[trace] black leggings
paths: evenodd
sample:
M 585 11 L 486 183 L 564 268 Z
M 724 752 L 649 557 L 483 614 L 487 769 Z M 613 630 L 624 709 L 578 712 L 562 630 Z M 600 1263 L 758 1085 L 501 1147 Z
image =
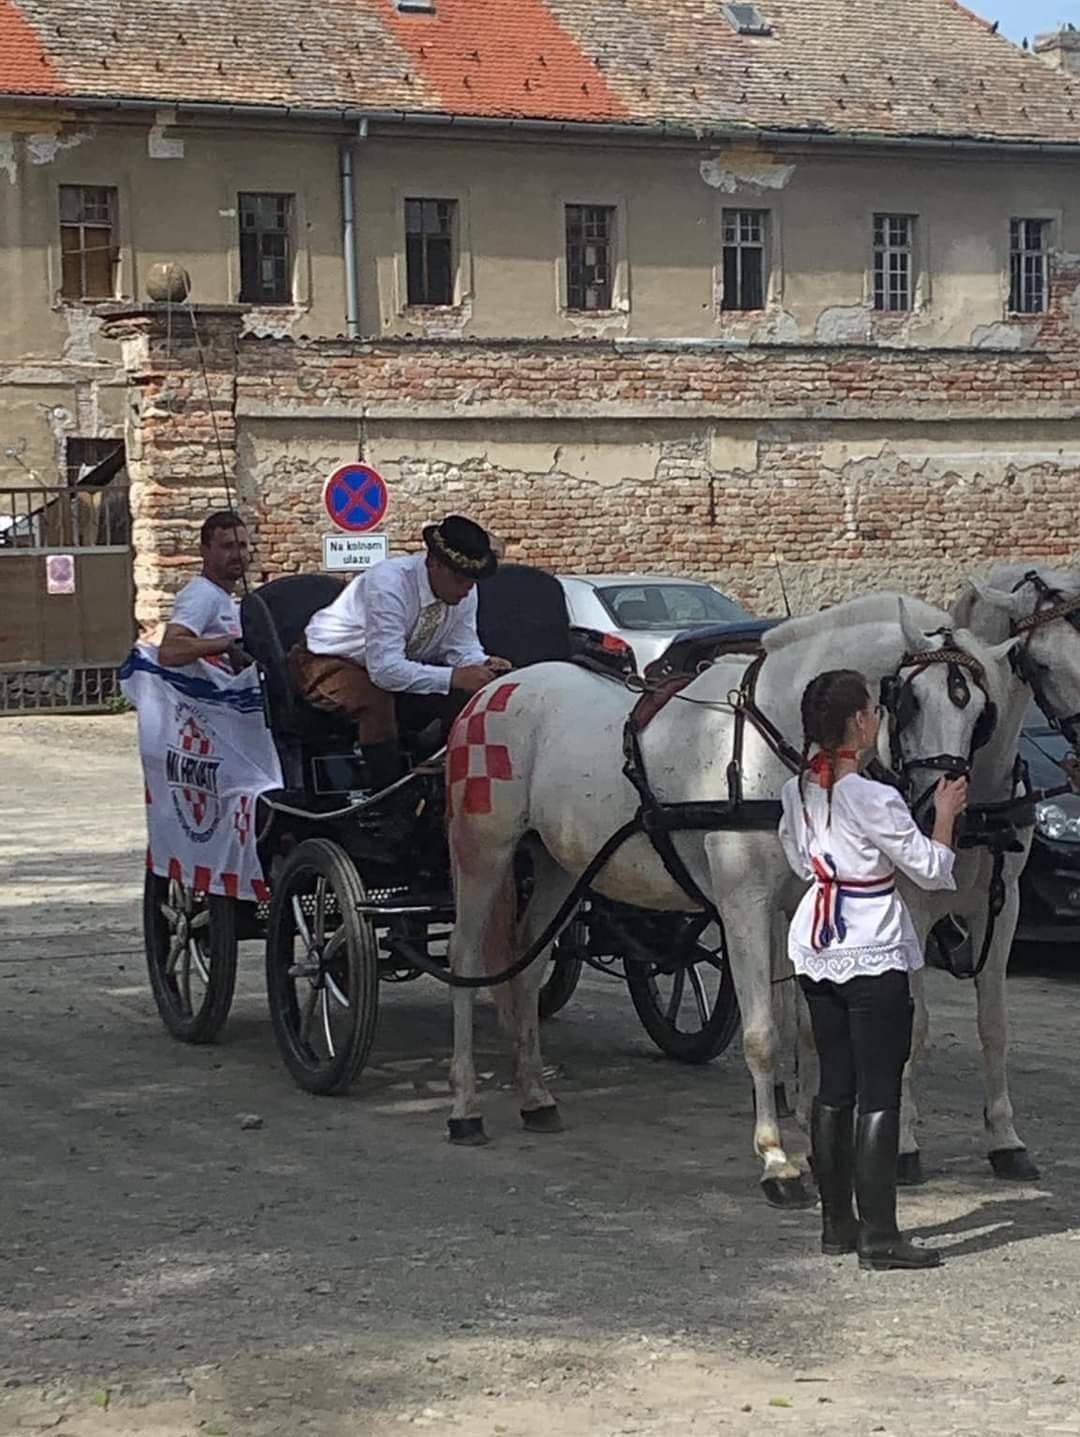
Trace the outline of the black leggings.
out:
M 833 1107 L 853 1107 L 856 1101 L 864 1113 L 900 1108 L 902 1072 L 911 1046 L 913 1005 L 906 971 L 890 970 L 879 975 L 855 977 L 842 983 L 812 981 L 804 976 L 800 981 L 807 999 L 821 1070 L 819 1101 Z

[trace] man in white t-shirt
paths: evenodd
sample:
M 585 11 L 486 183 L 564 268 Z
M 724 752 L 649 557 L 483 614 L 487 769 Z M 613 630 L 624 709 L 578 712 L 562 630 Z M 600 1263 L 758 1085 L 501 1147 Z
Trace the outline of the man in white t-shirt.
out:
M 486 531 L 466 517 L 451 516 L 422 530 L 426 551 L 384 561 L 356 577 L 333 603 L 313 615 L 302 641 L 289 654 L 293 681 L 306 700 L 317 707 L 342 714 L 357 722 L 359 743 L 374 787 L 385 788 L 400 775 L 398 723 L 416 732 L 437 718 L 445 731 L 471 694 L 511 667 L 505 659 L 486 655 L 477 635 L 477 585 L 494 572 L 498 562 Z
M 198 660 L 222 658 L 236 670 L 251 662 L 239 647 L 241 628 L 238 602 L 233 592 L 246 571 L 249 553 L 246 527 L 236 513 L 219 511 L 208 516 L 200 530 L 201 573 L 177 593 L 172 617 L 160 643 L 158 661 L 165 668 L 183 667 Z

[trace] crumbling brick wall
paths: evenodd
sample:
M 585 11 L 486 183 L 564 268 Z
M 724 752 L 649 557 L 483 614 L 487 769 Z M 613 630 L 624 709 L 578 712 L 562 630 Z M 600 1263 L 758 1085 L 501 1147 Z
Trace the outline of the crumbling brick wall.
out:
M 710 577 L 760 611 L 780 608 L 779 564 L 794 607 L 813 607 L 870 587 L 893 586 L 945 600 L 966 574 L 1004 558 L 1072 559 L 1077 555 L 1080 506 L 1080 270 L 1058 269 L 1051 311 L 1023 350 L 894 349 L 863 346 L 766 345 L 747 348 L 707 342 L 393 340 L 362 342 L 242 339 L 240 311 L 202 308 L 194 317 L 150 308 L 116 320 L 132 391 L 128 429 L 139 620 L 149 626 L 166 614 L 170 595 L 193 567 L 197 523 L 232 490 L 253 527 L 257 578 L 319 566 L 326 521 L 320 502 L 321 482 L 337 464 L 362 456 L 377 465 L 391 488 L 388 528 L 394 549 L 417 543 L 421 524 L 452 510 L 472 514 L 506 540 L 509 555 L 567 572 L 643 569 Z

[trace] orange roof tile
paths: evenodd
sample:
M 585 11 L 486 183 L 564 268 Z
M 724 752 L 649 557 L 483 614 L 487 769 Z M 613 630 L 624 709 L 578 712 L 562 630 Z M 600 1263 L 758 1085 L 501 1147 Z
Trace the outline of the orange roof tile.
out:
M 177 104 L 201 102 L 325 109 L 671 126 L 695 132 L 754 131 L 1080 144 L 1080 81 L 1012 45 L 958 0 L 910 0 L 890 7 L 879 0 L 755 0 L 771 27 L 770 35 L 738 35 L 721 11 L 720 0 L 435 0 L 435 14 L 400 14 L 391 0 L 126 0 L 0 0 L 0 94 L 52 93 Z

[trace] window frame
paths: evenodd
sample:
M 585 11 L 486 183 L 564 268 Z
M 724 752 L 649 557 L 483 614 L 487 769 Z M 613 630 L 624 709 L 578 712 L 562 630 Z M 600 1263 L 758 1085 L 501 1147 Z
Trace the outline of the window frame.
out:
M 871 252 L 870 299 L 875 315 L 899 315 L 913 313 L 917 307 L 920 283 L 919 237 L 920 233 L 919 216 L 911 211 L 874 211 L 871 218 Z M 906 257 L 905 304 L 890 304 L 893 275 L 887 261 L 896 256 Z M 890 226 L 901 222 L 907 225 L 906 242 L 895 243 L 890 232 Z M 879 243 L 879 225 L 885 226 L 885 239 Z M 879 278 L 880 282 L 880 296 L 885 302 L 879 304 Z
M 1006 302 L 1006 312 L 1009 317 L 1031 319 L 1048 313 L 1051 302 L 1051 281 L 1050 258 L 1054 246 L 1056 215 L 1030 211 L 1024 215 L 1010 215 L 1007 235 Z M 1037 308 L 1017 308 L 1013 301 L 1020 297 L 1014 288 L 1014 274 L 1017 258 L 1041 255 L 1041 273 L 1042 305 Z M 1034 250 L 1025 246 L 1014 250 L 1014 226 L 1037 224 L 1046 243 L 1040 250 Z
M 767 311 L 772 299 L 772 285 L 775 262 L 773 251 L 776 223 L 773 207 L 722 205 L 720 214 L 719 300 L 718 307 L 721 316 L 756 315 Z M 760 253 L 760 304 L 749 306 L 739 303 L 729 303 L 728 265 L 727 256 L 729 248 L 734 248 L 737 258 L 737 284 L 741 291 L 742 281 L 742 255 L 744 251 L 755 250 Z M 741 233 L 743 217 L 753 216 L 760 221 L 760 232 L 756 241 L 744 240 Z M 738 236 L 733 242 L 728 239 L 729 217 L 738 217 Z
M 460 303 L 461 237 L 461 202 L 456 196 L 422 196 L 409 193 L 402 196 L 401 216 L 403 240 L 402 258 L 404 308 L 410 311 L 442 311 L 455 309 Z M 426 298 L 413 298 L 411 291 L 410 236 L 419 234 L 421 245 L 423 278 L 430 281 L 428 248 L 426 242 L 429 237 L 423 226 L 424 206 L 449 206 L 448 226 L 445 235 L 449 245 L 449 261 L 447 267 L 447 298 L 443 300 Z M 409 229 L 409 208 L 412 204 L 421 206 L 421 227 L 418 232 Z
M 238 279 L 236 290 L 238 303 L 256 308 L 292 307 L 297 304 L 297 283 L 299 248 L 297 243 L 299 198 L 295 191 L 279 190 L 247 189 L 235 192 L 235 226 Z M 244 240 L 246 235 L 252 233 L 258 238 L 266 235 L 283 235 L 285 245 L 284 268 L 284 297 L 251 296 L 245 289 L 245 275 Z M 244 202 L 251 199 L 285 201 L 285 224 L 283 229 L 275 230 L 259 228 L 244 229 Z M 264 259 L 259 245 L 256 255 L 257 266 Z
M 585 190 L 585 186 L 555 193 L 552 197 L 551 230 L 555 257 L 554 272 L 556 311 L 573 333 L 592 324 L 623 329 L 629 327 L 631 307 L 631 269 L 629 243 L 629 208 L 626 194 L 601 183 Z M 580 310 L 570 306 L 567 240 L 567 211 L 574 207 L 612 209 L 614 213 L 609 259 L 611 270 L 610 309 Z
M 619 228 L 619 214 L 617 205 L 606 203 L 571 203 L 563 204 L 564 240 L 564 261 L 566 268 L 566 299 L 565 308 L 568 314 L 587 317 L 610 314 L 615 310 Z M 606 250 L 606 303 L 589 307 L 586 303 L 575 303 L 574 284 L 572 277 L 572 250 L 575 242 L 585 251 L 589 245 L 587 228 L 589 212 L 608 216 L 606 237 L 603 242 Z M 570 232 L 571 214 L 576 211 L 580 213 L 584 231 L 578 241 L 572 241 Z M 587 263 L 583 254 L 581 262 L 582 271 L 581 296 L 585 300 L 591 287 L 586 281 Z
M 58 284 L 54 291 L 59 304 L 84 304 L 109 303 L 120 298 L 123 251 L 121 239 L 121 222 L 120 187 L 116 185 L 102 185 L 77 182 L 62 182 L 57 185 L 56 196 L 57 213 L 56 246 Z M 108 292 L 101 294 L 86 293 L 86 254 L 90 252 L 84 233 L 88 230 L 107 231 L 110 237 L 109 252 L 110 282 Z M 66 192 L 78 192 L 83 197 L 90 191 L 106 197 L 108 214 L 107 223 L 100 223 L 82 218 L 76 221 L 65 218 L 65 196 Z M 65 259 L 73 253 L 80 255 L 80 293 L 65 292 Z M 74 251 L 65 247 L 65 232 L 80 230 L 80 243 Z M 85 210 L 81 204 L 80 211 L 85 215 Z

